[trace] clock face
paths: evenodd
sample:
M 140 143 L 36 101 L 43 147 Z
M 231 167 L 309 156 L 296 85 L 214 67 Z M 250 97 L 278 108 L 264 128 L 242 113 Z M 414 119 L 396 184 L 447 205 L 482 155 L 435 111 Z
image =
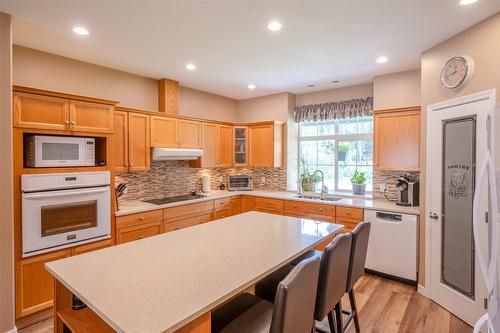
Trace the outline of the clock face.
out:
M 472 60 L 468 57 L 464 56 L 459 56 L 449 59 L 443 67 L 441 74 L 441 82 L 444 87 L 451 89 L 455 89 L 464 85 L 469 81 L 472 75 L 473 68 L 473 64 Z

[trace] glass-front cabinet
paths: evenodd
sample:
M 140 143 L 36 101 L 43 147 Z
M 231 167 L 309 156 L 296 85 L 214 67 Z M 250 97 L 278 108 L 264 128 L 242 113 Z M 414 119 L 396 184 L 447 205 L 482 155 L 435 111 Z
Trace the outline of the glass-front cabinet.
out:
M 233 166 L 246 166 L 248 162 L 247 148 L 248 144 L 248 127 L 244 126 L 235 126 L 233 131 L 234 135 L 234 157 Z

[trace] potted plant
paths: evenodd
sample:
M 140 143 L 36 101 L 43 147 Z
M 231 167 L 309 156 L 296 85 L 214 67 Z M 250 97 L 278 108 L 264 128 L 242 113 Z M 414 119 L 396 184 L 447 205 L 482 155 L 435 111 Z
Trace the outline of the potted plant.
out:
M 345 142 L 339 144 L 338 159 L 339 161 L 344 162 L 345 162 L 347 155 L 347 154 L 350 149 L 351 148 L 349 143 Z
M 320 176 L 316 173 L 315 175 L 310 173 L 308 167 L 307 169 L 307 164 L 304 157 L 300 157 L 300 161 L 302 165 L 302 170 L 300 174 L 299 179 L 300 184 L 299 184 L 301 191 L 309 192 L 313 192 L 317 189 L 316 188 L 317 183 L 321 180 Z
M 354 174 L 351 179 L 352 187 L 353 194 L 364 195 L 366 190 L 366 177 L 364 172 L 360 172 L 356 170 Z

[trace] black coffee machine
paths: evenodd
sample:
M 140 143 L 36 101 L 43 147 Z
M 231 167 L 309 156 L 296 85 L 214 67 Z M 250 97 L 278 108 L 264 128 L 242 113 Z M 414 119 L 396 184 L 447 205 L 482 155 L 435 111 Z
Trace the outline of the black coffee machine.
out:
M 398 200 L 395 204 L 402 206 L 419 206 L 419 184 L 418 179 L 416 179 L 410 175 L 404 175 L 399 177 L 396 187 L 398 191 Z

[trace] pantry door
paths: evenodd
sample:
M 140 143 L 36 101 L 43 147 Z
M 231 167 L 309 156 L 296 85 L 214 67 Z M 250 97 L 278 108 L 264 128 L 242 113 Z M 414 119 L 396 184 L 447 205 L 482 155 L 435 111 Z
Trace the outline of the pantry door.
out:
M 485 313 L 485 301 L 486 295 L 484 283 L 478 266 L 473 235 L 472 215 L 474 192 L 480 167 L 489 146 L 492 120 L 495 102 L 495 93 L 493 90 L 432 105 L 427 110 L 426 218 L 427 240 L 431 240 L 426 249 L 428 286 L 431 298 L 456 316 L 473 326 L 481 315 Z M 486 241 L 479 246 L 488 249 L 488 223 L 484 220 L 480 225 L 480 238 Z M 488 186 L 483 186 L 481 216 L 486 218 Z

